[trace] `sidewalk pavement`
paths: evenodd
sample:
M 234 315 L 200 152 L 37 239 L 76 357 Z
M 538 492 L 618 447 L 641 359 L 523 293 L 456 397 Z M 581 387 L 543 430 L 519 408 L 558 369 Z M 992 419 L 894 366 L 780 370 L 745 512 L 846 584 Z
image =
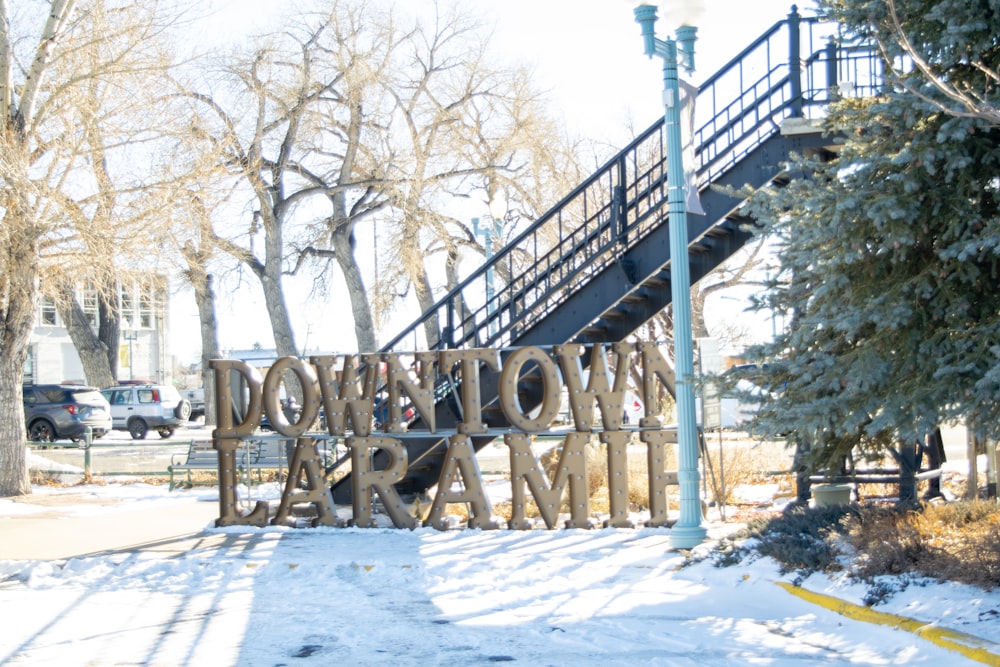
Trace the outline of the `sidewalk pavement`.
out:
M 45 495 L 34 494 L 10 499 L 33 507 L 28 511 L 0 517 L 0 560 L 58 560 L 117 551 L 154 551 L 166 556 L 179 555 L 195 548 L 222 544 L 225 540 L 225 534 L 205 532 L 218 516 L 219 506 L 217 499 L 211 502 L 192 499 L 180 502 L 154 503 L 103 502 L 92 497 L 74 494 Z M 103 505 L 97 513 L 93 511 L 95 505 Z

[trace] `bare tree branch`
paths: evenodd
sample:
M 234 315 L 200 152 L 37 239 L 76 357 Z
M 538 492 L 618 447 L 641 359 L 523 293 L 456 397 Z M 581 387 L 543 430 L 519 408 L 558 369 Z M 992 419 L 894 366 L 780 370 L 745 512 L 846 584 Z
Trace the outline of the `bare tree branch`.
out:
M 886 0 L 889 17 L 890 31 L 895 41 L 911 60 L 923 79 L 947 99 L 958 105 L 961 110 L 928 95 L 909 82 L 906 72 L 894 66 L 889 47 L 882 39 L 878 39 L 879 47 L 885 61 L 892 69 L 895 79 L 910 93 L 948 114 L 956 117 L 981 119 L 993 126 L 1000 126 L 1000 111 L 988 98 L 985 92 L 979 93 L 973 90 L 965 83 L 962 89 L 938 75 L 914 46 L 903 28 L 897 12 L 895 0 Z M 973 61 L 969 64 L 995 83 L 1000 82 L 1000 73 L 988 67 L 981 61 Z

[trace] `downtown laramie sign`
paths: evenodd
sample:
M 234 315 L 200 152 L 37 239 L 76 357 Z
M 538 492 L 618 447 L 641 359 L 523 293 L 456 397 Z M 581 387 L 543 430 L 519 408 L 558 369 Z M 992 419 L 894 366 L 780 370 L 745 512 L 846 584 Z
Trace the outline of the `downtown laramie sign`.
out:
M 471 436 L 495 434 L 484 425 L 480 395 L 480 367 L 500 372 L 499 405 L 511 427 L 497 434 L 509 449 L 513 510 L 508 529 L 531 529 L 535 523 L 525 516 L 527 493 L 532 496 L 548 529 L 556 528 L 562 497 L 568 491 L 570 512 L 567 528 L 590 528 L 585 448 L 595 433 L 606 450 L 610 501 L 609 527 L 629 527 L 627 449 L 635 434 L 647 450 L 650 517 L 645 526 L 667 526 L 666 484 L 674 476 L 664 470 L 668 444 L 676 442 L 676 432 L 664 429 L 661 414 L 655 414 L 657 383 L 673 384 L 673 370 L 654 343 L 617 343 L 610 346 L 561 345 L 551 348 L 475 349 L 408 353 L 314 356 L 307 362 L 293 357 L 280 358 L 263 377 L 256 368 L 237 360 L 211 360 L 216 379 L 218 427 L 212 434 L 219 461 L 220 513 L 216 525 L 295 525 L 290 518 L 293 505 L 313 504 L 316 516 L 311 525 L 341 526 L 316 448 L 320 438 L 343 438 L 351 457 L 352 526 L 373 527 L 372 502 L 376 493 L 395 527 L 416 528 L 419 524 L 393 487 L 407 471 L 406 431 L 400 398 L 407 397 L 427 429 L 408 433 L 434 434 L 447 439 L 447 451 L 430 512 L 422 523 L 444 531 L 449 527 L 444 515 L 448 504 L 461 503 L 469 506 L 468 528 L 503 529 L 503 522 L 494 517 L 475 457 Z M 244 440 L 252 439 L 264 413 L 280 435 L 297 439 L 282 497 L 273 517 L 266 502 L 258 501 L 252 510 L 242 510 L 237 500 L 238 453 Z M 572 414 L 572 430 L 565 432 L 556 470 L 551 480 L 531 449 L 531 436 L 547 432 L 559 412 L 564 385 Z M 441 368 L 458 375 L 462 421 L 447 432 L 436 430 L 434 382 Z M 623 406 L 630 365 L 638 359 L 646 412 L 636 428 L 623 426 Z M 528 415 L 522 410 L 515 389 L 527 367 L 540 369 L 543 392 L 542 406 Z M 280 408 L 279 392 L 283 376 L 294 372 L 302 388 L 303 404 L 298 421 L 290 424 Z M 374 399 L 382 368 L 387 384 L 389 415 L 381 432 L 372 431 Z M 230 380 L 239 373 L 248 388 L 246 419 L 235 425 Z M 383 450 L 391 460 L 386 469 L 372 469 L 372 451 Z M 328 435 L 309 435 L 323 406 Z M 584 372 L 582 361 L 589 352 L 589 372 Z

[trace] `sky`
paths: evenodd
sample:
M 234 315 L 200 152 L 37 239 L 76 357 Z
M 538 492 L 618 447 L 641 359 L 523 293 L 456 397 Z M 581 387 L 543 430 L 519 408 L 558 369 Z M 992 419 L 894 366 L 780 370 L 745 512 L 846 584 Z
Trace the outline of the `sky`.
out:
M 839 574 L 783 574 L 770 558 L 752 557 L 720 567 L 710 553 L 733 526 L 710 521 L 710 540 L 687 554 L 671 549 L 666 529 L 630 529 L 499 531 L 374 528 L 214 528 L 208 521 L 198 547 L 176 554 L 167 539 L 135 550 L 115 550 L 53 560 L 9 559 L 0 541 L 0 664 L 11 667 L 144 665 L 148 667 L 247 667 L 355 665 L 640 665 L 693 667 L 899 665 L 972 665 L 981 663 L 931 640 L 951 630 L 964 634 L 955 641 L 1000 665 L 1000 596 L 967 586 L 885 577 L 879 583 L 892 593 L 875 611 L 911 619 L 920 632 L 903 630 L 878 619 L 855 620 L 830 609 L 860 604 L 867 588 Z M 161 512 L 181 513 L 198 504 L 217 503 L 214 488 L 167 491 L 165 486 L 107 484 L 103 486 L 35 487 L 32 503 L 0 499 L 0 527 L 44 515 L 64 525 L 114 519 L 122 524 Z M 277 497 L 278 488 L 259 487 L 255 497 Z M 803 599 L 802 592 L 833 596 L 834 600 Z
M 640 31 L 631 9 L 638 3 L 620 0 L 464 0 L 463 6 L 478 13 L 494 29 L 493 46 L 497 57 L 509 62 L 530 64 L 535 72 L 535 85 L 546 92 L 552 114 L 563 121 L 569 133 L 609 146 L 622 147 L 633 137 L 631 126 L 642 130 L 662 115 L 662 61 L 644 56 Z M 788 0 L 706 0 L 704 14 L 698 25 L 696 70 L 689 80 L 696 84 L 707 78 L 773 24 L 787 16 L 792 4 Z M 315 296 L 308 282 L 290 282 L 286 291 L 298 346 L 332 352 L 355 351 L 353 324 L 342 317 L 347 301 L 338 276 L 338 288 L 328 297 Z M 265 349 L 274 346 L 258 286 L 242 288 L 238 294 L 221 295 L 219 306 L 220 342 L 223 349 L 246 349 L 259 342 Z M 267 26 L 266 18 L 276 5 L 272 0 L 213 0 L 217 27 L 208 34 L 233 35 Z M 194 362 L 200 355 L 197 312 L 191 292 L 172 295 L 170 352 L 183 362 Z M 358 230 L 360 261 L 371 268 L 375 251 L 370 228 Z M 405 0 L 397 5 L 427 11 L 433 6 L 432 0 Z M 660 9 L 656 32 L 661 38 L 669 35 L 665 10 Z M 392 337 L 400 324 L 392 324 L 379 334 L 383 341 Z M 811 1 L 799 2 L 800 12 L 807 15 Z M 734 312 L 732 303 L 719 311 Z M 258 314 L 247 318 L 246 311 Z

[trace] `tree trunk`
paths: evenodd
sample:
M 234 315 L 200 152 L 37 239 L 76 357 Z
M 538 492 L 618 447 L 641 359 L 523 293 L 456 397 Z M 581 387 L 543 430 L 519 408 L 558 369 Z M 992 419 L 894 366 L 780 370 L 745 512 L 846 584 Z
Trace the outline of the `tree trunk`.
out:
M 26 454 L 27 447 L 22 394 L 23 365 L 12 359 L 5 349 L 0 356 L 0 432 L 0 497 L 14 496 L 31 493 Z
M 361 353 L 378 351 L 378 343 L 366 288 L 354 254 L 353 225 L 339 225 L 334 227 L 331 237 L 336 259 L 346 282 L 350 299 L 358 348 L 357 351 Z
M 422 266 L 411 271 L 411 278 L 421 313 L 426 312 L 434 305 L 433 291 L 426 271 Z M 454 332 L 450 331 L 448 322 L 439 322 L 437 317 L 431 317 L 424 322 L 425 333 L 428 349 L 434 349 L 440 345 L 443 337 L 445 346 L 449 346 L 454 339 Z
M 711 337 L 705 320 L 705 304 L 707 292 L 695 286 L 691 291 L 691 314 L 692 332 L 694 339 Z
M 459 292 L 456 301 L 451 305 L 454 312 L 454 319 L 457 330 L 454 335 L 456 337 L 471 334 L 476 336 L 475 346 L 479 347 L 489 332 L 488 327 L 482 331 L 475 330 L 475 323 L 465 323 L 466 318 L 471 314 L 463 293 Z M 452 246 L 448 249 L 445 267 L 446 279 L 446 290 L 449 292 L 457 287 L 459 283 L 459 276 L 458 272 L 459 258 L 458 249 Z M 473 327 L 473 331 L 466 331 L 462 324 Z
M 57 301 L 60 316 L 81 360 L 87 384 L 99 388 L 111 387 L 118 381 L 109 365 L 108 346 L 95 335 L 85 314 L 76 297 L 71 285 L 65 284 L 60 287 L 60 296 Z
M 267 265 L 264 272 L 260 276 L 267 309 L 275 342 L 278 357 L 299 357 L 300 354 L 295 345 L 293 333 L 281 283 L 280 263 L 271 263 Z M 304 397 L 301 386 L 293 372 L 289 371 L 283 375 L 286 397 L 295 399 L 298 404 L 302 404 Z
M 221 357 L 218 340 L 218 331 L 214 290 L 212 286 L 213 277 L 201 267 L 196 270 L 193 266 L 188 273 L 194 290 L 199 313 L 202 351 L 201 356 L 201 372 L 205 406 L 205 424 L 217 424 L 215 394 L 214 373 L 210 367 L 210 361 Z
M 260 279 L 277 352 L 279 357 L 292 356 L 300 356 L 296 346 L 282 287 L 283 257 L 282 222 L 271 210 L 263 213 L 265 233 L 265 262 L 257 274 Z
M 403 268 L 413 288 L 421 314 L 427 312 L 434 304 L 433 290 L 426 270 L 424 251 L 420 243 L 419 229 L 413 219 L 407 219 L 400 244 L 400 249 Z M 441 347 L 448 347 L 453 339 L 453 332 L 448 331 L 448 321 L 439 321 L 439 315 L 435 314 L 423 323 L 427 349 L 432 350 Z M 446 342 L 442 343 L 442 337 Z
M 24 366 L 28 356 L 30 335 L 34 322 L 39 267 L 38 234 L 32 229 L 24 208 L 13 206 L 8 209 L 5 224 L 8 228 L 7 239 L 9 244 L 2 262 L 3 272 L 3 307 L 0 311 L 0 497 L 29 494 L 31 490 L 27 465 L 25 428 L 22 387 Z
M 111 378 L 117 378 L 119 369 L 120 323 L 121 311 L 118 293 L 114 280 L 112 280 L 107 293 L 110 297 L 99 291 L 98 300 L 98 317 L 99 325 L 97 338 L 105 344 Z
M 280 276 L 271 275 L 270 271 L 261 276 L 261 283 L 278 356 L 299 356 L 299 352 L 296 347 L 281 283 Z

